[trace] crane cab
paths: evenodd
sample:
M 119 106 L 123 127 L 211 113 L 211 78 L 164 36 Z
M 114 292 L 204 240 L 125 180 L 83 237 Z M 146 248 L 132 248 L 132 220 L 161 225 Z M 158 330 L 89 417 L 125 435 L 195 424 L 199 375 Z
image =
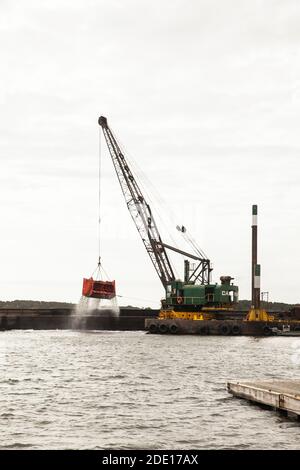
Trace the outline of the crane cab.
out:
M 180 310 L 185 309 L 198 310 L 206 307 L 219 308 L 231 308 L 238 302 L 238 287 L 231 283 L 232 278 L 229 276 L 221 276 L 221 284 L 202 284 L 188 283 L 177 280 L 166 285 L 166 299 L 163 301 L 166 306 Z

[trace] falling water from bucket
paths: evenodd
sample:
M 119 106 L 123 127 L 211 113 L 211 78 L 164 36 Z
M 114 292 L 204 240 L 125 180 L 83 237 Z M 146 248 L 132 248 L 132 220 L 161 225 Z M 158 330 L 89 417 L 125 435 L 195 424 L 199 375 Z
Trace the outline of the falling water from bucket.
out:
M 119 317 L 120 310 L 117 301 L 117 297 L 110 299 L 101 299 L 82 296 L 79 301 L 74 310 L 73 315 L 73 320 L 72 325 L 73 329 L 86 329 L 87 316 L 96 316 L 115 317 L 113 318 Z

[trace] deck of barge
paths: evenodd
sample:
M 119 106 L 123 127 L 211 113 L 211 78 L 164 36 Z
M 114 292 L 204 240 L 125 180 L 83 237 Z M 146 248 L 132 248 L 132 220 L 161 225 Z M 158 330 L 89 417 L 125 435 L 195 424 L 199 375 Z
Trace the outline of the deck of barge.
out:
M 0 309 L 0 331 L 16 329 L 34 329 L 38 330 L 57 329 L 79 329 L 102 330 L 130 330 L 144 330 L 145 317 L 157 317 L 159 311 L 152 309 L 141 309 L 132 307 L 120 307 L 119 315 L 112 314 L 109 310 L 97 313 L 97 311 L 91 314 L 76 316 L 72 308 L 4 308 Z

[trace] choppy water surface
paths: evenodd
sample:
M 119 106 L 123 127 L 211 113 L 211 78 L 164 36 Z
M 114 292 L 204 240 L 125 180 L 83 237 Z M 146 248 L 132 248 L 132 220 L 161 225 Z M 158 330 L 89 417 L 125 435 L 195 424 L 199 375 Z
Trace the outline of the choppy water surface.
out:
M 182 336 L 165 336 L 147 335 L 141 332 L 14 331 L 0 332 L 0 449 L 22 448 L 27 449 L 101 449 L 105 448 L 124 449 L 221 448 L 242 449 L 251 448 L 300 449 L 300 424 L 280 415 L 232 397 L 226 392 L 226 380 L 235 379 L 299 377 L 300 367 L 297 357 L 300 340 L 293 338 L 266 338 Z

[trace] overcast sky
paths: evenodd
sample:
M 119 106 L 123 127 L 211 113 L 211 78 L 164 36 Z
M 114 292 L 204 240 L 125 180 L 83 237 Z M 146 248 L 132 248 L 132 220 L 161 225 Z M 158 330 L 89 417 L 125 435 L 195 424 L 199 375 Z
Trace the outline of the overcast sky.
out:
M 25 299 L 77 301 L 81 293 L 82 277 L 91 275 L 97 263 L 97 229 L 98 115 L 105 114 L 128 154 L 130 161 L 135 161 L 149 181 L 145 187 L 152 196 L 155 187 L 160 196 L 151 200 L 164 219 L 164 226 L 158 218 L 157 223 L 166 237 L 165 224 L 172 235 L 177 223 L 184 224 L 213 262 L 215 282 L 223 274 L 231 274 L 240 288 L 240 298 L 250 298 L 251 204 L 259 204 L 259 260 L 262 265 L 262 289 L 269 292 L 272 301 L 300 302 L 300 223 L 299 219 L 300 197 L 300 141 L 299 128 L 300 106 L 300 3 L 296 0 L 109 0 L 0 0 L 0 93 L 1 225 L 0 264 L 1 300 Z M 163 290 L 126 208 L 108 152 L 102 144 L 102 258 L 105 269 L 116 282 L 121 304 L 158 306 Z M 178 269 L 182 271 L 182 260 L 172 258 Z

